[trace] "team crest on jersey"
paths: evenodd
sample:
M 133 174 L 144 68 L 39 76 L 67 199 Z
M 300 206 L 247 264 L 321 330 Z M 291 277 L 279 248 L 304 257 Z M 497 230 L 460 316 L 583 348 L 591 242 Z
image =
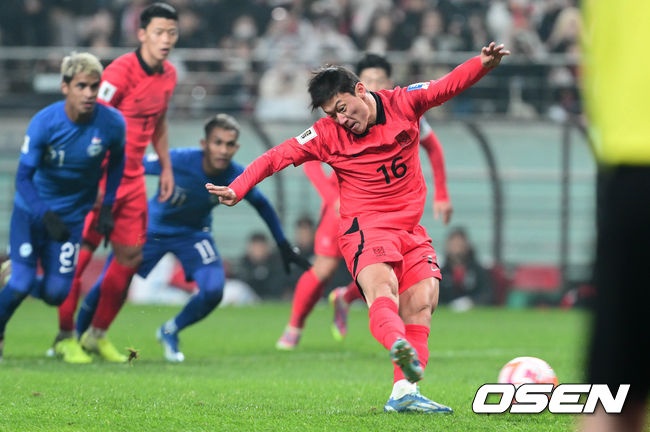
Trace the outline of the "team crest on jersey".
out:
M 106 102 L 110 102 L 117 90 L 116 86 L 107 81 L 103 81 L 100 86 L 98 93 L 98 99 L 102 100 Z
M 428 89 L 430 82 L 419 82 L 421 83 L 416 83 L 412 84 L 407 87 L 407 91 L 419 90 L 424 89 Z
M 102 147 L 101 142 L 102 142 L 101 138 L 97 137 L 93 137 L 90 144 L 87 149 L 87 153 L 89 157 L 94 157 L 101 153 L 102 149 Z
M 402 147 L 406 146 L 407 145 L 411 142 L 411 138 L 407 132 L 403 130 L 395 138 L 398 144 Z
M 296 137 L 296 140 L 302 145 L 303 145 L 317 136 L 317 134 L 314 128 L 310 126 L 310 128 L 304 131 L 303 133 Z

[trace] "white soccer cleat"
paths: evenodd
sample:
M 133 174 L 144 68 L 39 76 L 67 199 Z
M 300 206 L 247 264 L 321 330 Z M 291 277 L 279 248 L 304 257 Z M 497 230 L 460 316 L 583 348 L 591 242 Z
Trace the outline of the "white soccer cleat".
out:
M 179 342 L 177 333 L 165 332 L 164 325 L 158 329 L 156 333 L 156 337 L 163 347 L 165 359 L 170 362 L 179 363 L 185 360 L 184 354 L 179 350 Z
M 396 412 L 400 413 L 409 412 L 414 412 L 426 414 L 453 414 L 453 409 L 433 401 L 420 394 L 419 390 L 416 391 L 405 395 L 397 399 L 389 398 L 384 407 L 384 412 Z

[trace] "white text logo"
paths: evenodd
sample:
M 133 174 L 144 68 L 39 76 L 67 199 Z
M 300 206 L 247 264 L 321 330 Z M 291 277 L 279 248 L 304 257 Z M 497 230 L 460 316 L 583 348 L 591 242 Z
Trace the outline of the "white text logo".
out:
M 479 388 L 475 396 L 472 406 L 474 413 L 503 413 L 509 408 L 511 413 L 539 413 L 548 407 L 549 412 L 556 414 L 564 414 L 593 413 L 599 401 L 607 413 L 621 413 L 630 385 L 626 384 L 620 385 L 614 397 L 609 388 L 606 384 L 561 384 L 554 388 L 552 384 L 527 383 L 521 385 L 517 388 L 512 384 L 485 384 Z M 500 395 L 500 400 L 495 403 L 487 403 L 489 394 Z M 585 403 L 580 403 L 580 397 L 583 393 L 587 395 Z

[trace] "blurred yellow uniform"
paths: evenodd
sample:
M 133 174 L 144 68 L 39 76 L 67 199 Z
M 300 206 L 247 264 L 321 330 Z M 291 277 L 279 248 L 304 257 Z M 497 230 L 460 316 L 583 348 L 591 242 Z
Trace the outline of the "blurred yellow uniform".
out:
M 588 358 L 588 382 L 614 385 L 631 384 L 628 401 L 643 402 L 649 393 L 650 385 L 650 321 L 648 314 L 650 303 L 650 55 L 650 0 L 585 0 L 583 4 L 585 17 L 584 36 L 584 95 L 590 124 L 589 128 L 599 163 L 598 187 L 598 230 L 596 262 L 594 268 L 594 277 L 597 294 L 590 352 Z
M 584 0 L 585 10 L 584 46 L 585 50 L 584 73 L 584 94 L 591 125 L 591 133 L 599 161 L 606 164 L 650 165 L 650 52 L 650 0 Z

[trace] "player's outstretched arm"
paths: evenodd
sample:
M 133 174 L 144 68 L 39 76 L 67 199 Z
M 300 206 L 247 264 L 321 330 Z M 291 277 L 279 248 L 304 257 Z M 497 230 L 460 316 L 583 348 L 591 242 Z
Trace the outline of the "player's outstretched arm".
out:
M 436 80 L 413 84 L 404 91 L 404 96 L 413 110 L 413 117 L 419 119 L 427 110 L 440 105 L 472 86 L 499 64 L 503 57 L 511 53 L 505 49 L 503 44 L 497 45 L 492 41 L 488 46 L 482 48 L 481 53 L 461 64 L 444 76 Z
M 208 192 L 219 197 L 219 202 L 228 206 L 234 206 L 239 200 L 235 192 L 230 188 L 226 186 L 218 186 L 208 182 L 205 186 Z
M 504 49 L 504 44 L 495 45 L 495 42 L 491 42 L 488 46 L 482 48 L 480 56 L 483 67 L 488 68 L 493 68 L 499 65 L 502 58 L 507 55 L 510 55 L 510 51 Z

